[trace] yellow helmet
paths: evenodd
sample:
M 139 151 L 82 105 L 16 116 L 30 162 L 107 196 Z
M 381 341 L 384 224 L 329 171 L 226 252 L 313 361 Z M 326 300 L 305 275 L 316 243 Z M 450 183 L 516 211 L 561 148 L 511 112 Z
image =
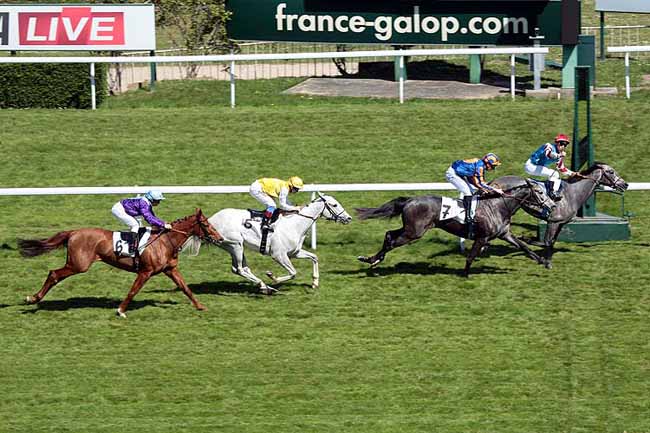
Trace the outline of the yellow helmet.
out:
M 288 182 L 289 186 L 295 188 L 299 190 L 302 189 L 304 185 L 303 181 L 300 177 L 296 176 L 293 176 L 289 178 Z

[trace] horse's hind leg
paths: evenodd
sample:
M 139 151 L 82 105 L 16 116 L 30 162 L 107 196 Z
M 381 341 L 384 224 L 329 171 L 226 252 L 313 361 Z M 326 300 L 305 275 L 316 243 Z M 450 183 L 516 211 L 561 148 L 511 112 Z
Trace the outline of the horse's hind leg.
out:
M 246 266 L 246 262 L 244 254 L 244 247 L 240 244 L 231 244 L 222 246 L 225 249 L 230 253 L 232 260 L 232 272 L 255 284 L 259 285 L 261 291 L 266 294 L 271 294 L 277 290 L 272 287 L 265 284 L 262 280 L 252 273 L 252 271 Z
M 25 302 L 28 304 L 34 304 L 40 302 L 50 289 L 58 283 L 68 277 L 79 272 L 74 270 L 67 264 L 62 268 L 54 270 L 50 270 L 48 276 L 45 281 L 42 287 L 35 295 L 26 297 Z
M 386 253 L 394 249 L 420 239 L 429 227 L 423 226 L 419 226 L 415 228 L 411 227 L 403 227 L 399 229 L 386 232 L 382 249 L 376 254 L 370 257 L 359 256 L 358 259 L 363 262 L 368 263 L 373 267 L 377 265 L 384 260 Z
M 90 256 L 80 252 L 76 249 L 71 249 L 71 243 L 68 246 L 68 255 L 66 263 L 64 267 L 50 271 L 41 289 L 33 296 L 29 296 L 24 300 L 29 304 L 39 303 L 52 287 L 70 276 L 77 274 L 86 272 L 90 267 L 94 261 L 94 255 Z

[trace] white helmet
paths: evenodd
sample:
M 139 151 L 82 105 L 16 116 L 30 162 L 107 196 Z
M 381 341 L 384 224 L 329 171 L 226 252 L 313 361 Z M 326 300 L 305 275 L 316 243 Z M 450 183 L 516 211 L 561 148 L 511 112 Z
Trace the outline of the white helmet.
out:
M 151 191 L 147 191 L 144 195 L 144 197 L 150 201 L 160 201 L 165 199 L 162 192 L 159 190 L 149 190 Z

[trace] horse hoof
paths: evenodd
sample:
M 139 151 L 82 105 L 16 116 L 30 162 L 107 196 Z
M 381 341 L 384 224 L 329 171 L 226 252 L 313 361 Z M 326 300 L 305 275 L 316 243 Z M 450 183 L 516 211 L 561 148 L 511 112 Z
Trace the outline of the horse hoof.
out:
M 318 289 L 319 287 L 319 283 L 318 281 L 314 281 L 311 286 L 313 290 L 314 289 Z
M 277 292 L 277 289 L 274 288 L 269 286 L 267 286 L 260 289 L 261 292 L 266 295 L 272 295 Z
M 118 308 L 116 311 L 117 318 L 118 317 L 126 319 L 127 317 L 127 315 Z
M 273 273 L 271 271 L 267 271 L 266 274 L 266 276 L 272 279 L 273 277 Z
M 548 269 L 552 269 L 552 267 L 553 267 L 551 262 L 549 261 L 548 260 L 545 264 L 545 268 Z
M 370 263 L 370 261 L 368 257 L 364 256 L 359 256 L 358 255 L 357 260 L 364 263 Z
M 196 309 L 202 311 L 206 311 L 207 309 L 207 307 L 202 304 L 198 304 L 196 307 Z
M 30 295 L 25 298 L 25 303 L 29 305 L 34 304 L 38 302 L 36 298 L 35 297 Z

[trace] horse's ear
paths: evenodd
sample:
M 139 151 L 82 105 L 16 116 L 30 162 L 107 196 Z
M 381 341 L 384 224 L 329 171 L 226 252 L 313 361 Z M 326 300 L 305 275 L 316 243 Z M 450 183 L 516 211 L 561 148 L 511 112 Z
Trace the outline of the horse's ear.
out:
M 197 208 L 199 207 L 195 208 L 195 214 L 198 215 L 202 215 L 202 211 L 201 208 Z

